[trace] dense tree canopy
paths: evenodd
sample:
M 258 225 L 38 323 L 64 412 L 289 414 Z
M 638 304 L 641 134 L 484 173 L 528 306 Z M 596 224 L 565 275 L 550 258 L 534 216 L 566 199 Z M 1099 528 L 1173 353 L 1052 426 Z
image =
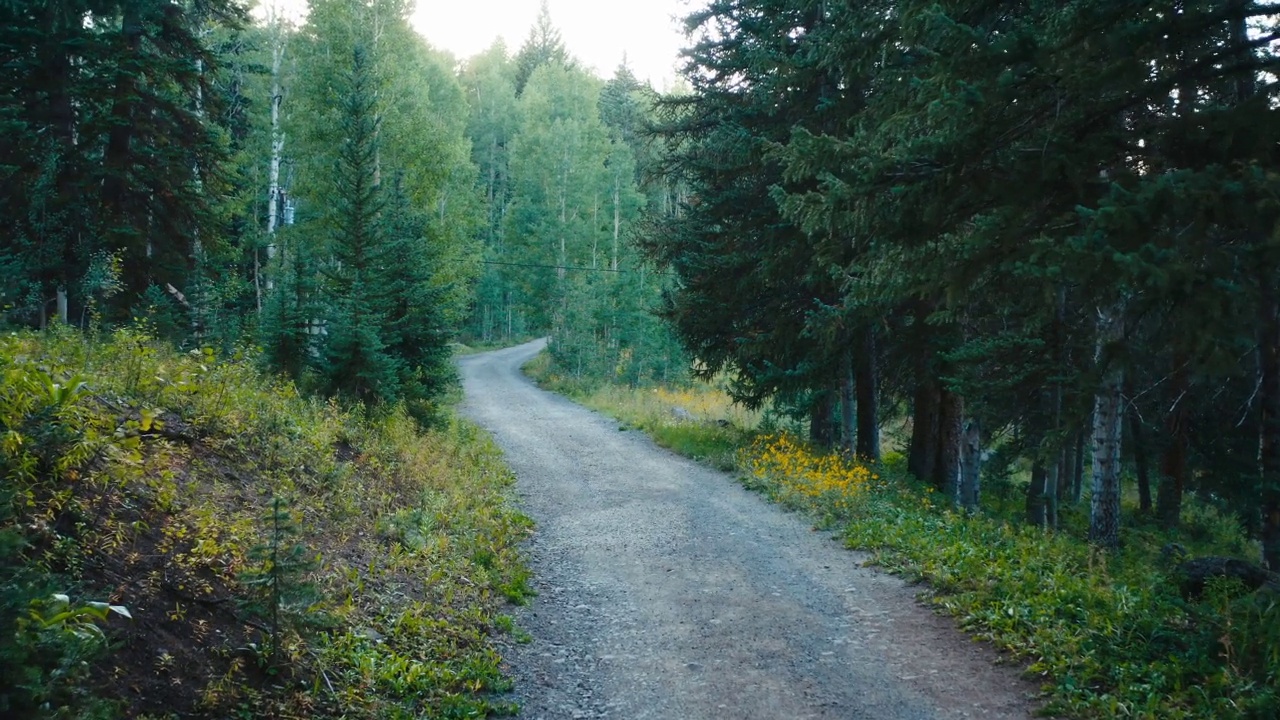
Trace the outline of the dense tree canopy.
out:
M 649 243 L 651 254 L 680 278 L 666 312 L 708 372 L 729 369 L 739 378 L 739 394 L 749 402 L 807 391 L 815 425 L 832 416 L 828 401 L 849 375 L 841 360 L 880 375 L 867 381 L 913 418 L 909 459 L 914 472 L 959 495 L 966 485 L 959 463 L 961 426 L 981 427 L 988 440 L 999 437 L 998 458 L 1026 457 L 1034 466 L 1027 507 L 1032 521 L 1051 524 L 1059 497 L 1079 497 L 1080 437 L 1093 457 L 1093 539 L 1107 546 L 1116 542 L 1120 460 L 1134 468 L 1145 507 L 1156 503 L 1166 524 L 1176 524 L 1180 494 L 1193 489 L 1235 505 L 1263 535 L 1268 562 L 1280 566 L 1276 405 L 1276 222 L 1275 11 L 1255 2 L 877 3 L 845 5 L 803 0 L 718 0 L 687 20 L 695 43 L 686 55 L 694 96 L 667 99 L 665 134 L 676 157 L 671 168 L 692 187 L 686 214 L 665 224 Z
M 1197 493 L 1239 511 L 1263 542 L 1268 563 L 1280 566 L 1280 324 L 1274 7 L 1249 0 L 1160 3 L 1109 1 L 1001 3 L 984 0 L 844 4 L 804 0 L 712 0 L 687 18 L 686 89 L 660 99 L 622 63 L 607 82 L 584 69 L 568 52 L 544 3 L 526 41 L 512 54 L 501 44 L 461 63 L 430 47 L 410 28 L 407 0 L 313 0 L 299 28 L 270 15 L 255 21 L 231 0 L 176 3 L 0 3 L 1 193 L 0 276 L 6 321 L 42 327 L 57 319 L 85 326 L 142 318 L 177 343 L 261 347 L 266 362 L 322 393 L 372 403 L 408 401 L 424 419 L 450 379 L 447 344 L 456 331 L 487 341 L 550 333 L 553 359 L 566 373 L 638 383 L 683 375 L 726 376 L 741 403 L 779 407 L 806 418 L 812 440 L 877 458 L 887 420 L 904 420 L 910 470 L 970 507 L 979 506 L 977 458 L 991 455 L 987 476 L 1025 469 L 1028 521 L 1054 526 L 1060 504 L 1090 497 L 1095 542 L 1117 544 L 1122 475 L 1133 478 L 1140 510 L 1176 527 L 1185 493 Z

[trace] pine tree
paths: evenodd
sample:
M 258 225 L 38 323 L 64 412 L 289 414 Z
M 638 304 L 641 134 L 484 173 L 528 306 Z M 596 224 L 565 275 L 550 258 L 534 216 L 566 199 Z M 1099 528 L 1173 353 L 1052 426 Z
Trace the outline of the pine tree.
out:
M 427 240 L 427 218 L 412 207 L 404 190 L 402 174 L 397 173 L 384 206 L 380 230 L 389 246 L 384 278 L 391 305 L 387 319 L 386 352 L 398 362 L 400 391 L 412 415 L 421 422 L 428 423 L 436 419 L 435 403 L 456 380 L 450 344 L 453 334 L 444 315 L 448 287 L 438 284 L 437 259 L 430 250 Z
M 124 260 L 126 291 L 113 299 L 110 316 L 125 317 L 149 285 L 187 287 L 193 270 L 193 252 L 200 236 L 211 247 L 221 238 L 217 205 L 228 153 L 218 124 L 224 120 L 219 57 L 212 49 L 210 30 L 234 32 L 244 20 L 243 7 L 229 0 L 180 5 L 137 0 L 102 3 L 64 2 L 6 3 L 0 10 L 0 54 L 8 71 L 0 82 L 0 122 L 5 124 L 7 142 L 0 155 L 1 208 L 9 219 L 0 235 L 0 266 L 11 270 L 4 279 L 6 302 L 33 324 L 44 324 L 55 305 L 73 316 L 84 301 L 74 290 L 93 252 L 119 253 Z
M 688 20 L 688 27 L 701 35 L 689 54 L 689 72 L 695 95 L 667 100 L 662 130 L 672 150 L 675 176 L 697 200 L 666 220 L 646 243 L 648 255 L 681 278 L 677 290 L 668 295 L 664 313 L 707 377 L 727 369 L 735 374 L 734 396 L 753 407 L 772 397 L 786 397 L 812 415 L 816 435 L 828 442 L 835 438 L 828 430 L 832 396 L 839 385 L 843 349 L 832 342 L 833 326 L 810 327 L 808 321 L 832 317 L 839 300 L 838 275 L 814 260 L 813 244 L 800 227 L 783 217 L 771 194 L 783 178 L 781 165 L 773 159 L 770 149 L 790 136 L 794 125 L 821 117 L 823 84 L 793 61 L 798 42 L 773 42 L 771 38 L 803 38 L 819 19 L 806 4 L 725 1 L 714 2 Z M 731 28 L 728 38 L 718 37 L 722 28 Z
M 299 539 L 301 532 L 287 502 L 278 495 L 272 495 L 269 512 L 264 516 L 265 540 L 250 550 L 248 558 L 251 565 L 239 576 L 252 595 L 246 608 L 264 621 L 267 646 L 265 656 L 268 668 L 277 668 L 281 663 L 286 633 L 307 629 L 309 615 L 315 612 L 315 605 L 320 599 L 320 593 L 307 579 L 307 574 L 316 567 L 316 561 Z
M 559 31 L 552 23 L 546 0 L 542 0 L 537 18 L 528 36 L 515 57 L 514 62 L 515 66 L 514 83 L 516 95 L 522 95 L 535 70 L 545 65 L 553 64 L 568 67 L 571 61 Z
M 393 261 L 392 248 L 383 233 L 379 218 L 384 203 L 380 189 L 378 144 L 379 120 L 370 62 L 366 49 L 357 43 L 352 50 L 350 66 L 342 96 L 342 115 L 346 136 L 339 150 L 334 174 L 337 190 L 336 226 L 331 246 L 333 260 L 324 269 L 329 304 L 322 367 L 326 390 L 367 404 L 394 400 L 399 395 L 401 362 L 390 353 L 385 329 L 392 311 L 393 291 L 386 283 L 387 269 Z
M 318 271 L 314 258 L 315 251 L 306 244 L 304 236 L 281 230 L 277 236 L 278 243 L 275 257 L 266 270 L 274 280 L 265 302 L 258 335 L 267 363 L 294 380 L 300 380 L 306 368 L 313 365 L 319 350 L 319 338 L 315 333 L 320 329 L 315 322 L 323 313 L 318 296 Z

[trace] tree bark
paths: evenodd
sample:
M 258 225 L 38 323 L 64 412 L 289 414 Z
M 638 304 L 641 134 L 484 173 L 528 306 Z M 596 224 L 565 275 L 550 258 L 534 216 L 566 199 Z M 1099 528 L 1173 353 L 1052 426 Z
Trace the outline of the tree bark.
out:
M 1096 356 L 1098 365 L 1105 370 L 1095 398 L 1093 429 L 1093 488 L 1092 492 L 1089 537 L 1090 541 L 1102 547 L 1113 548 L 1119 546 L 1120 502 L 1120 459 L 1123 412 L 1123 393 L 1124 371 L 1119 358 L 1109 357 L 1108 350 L 1122 342 L 1124 329 L 1122 304 L 1099 312 Z
M 133 68 L 141 46 L 144 30 L 137 4 L 126 4 L 121 26 L 123 46 L 117 56 L 119 65 L 114 76 L 114 88 L 107 141 L 103 156 L 104 175 L 101 190 L 101 198 L 106 224 L 109 247 L 128 250 L 134 239 L 126 229 L 125 208 L 129 169 L 132 163 L 131 148 L 134 126 L 134 105 L 137 86 L 137 76 Z M 148 255 L 134 249 L 127 261 L 142 263 L 144 268 L 149 261 Z M 134 277 L 147 277 L 149 272 L 130 273 Z
M 1041 498 L 1043 505 L 1042 528 L 1056 528 L 1058 521 L 1058 507 L 1061 463 L 1062 459 L 1062 437 L 1063 387 L 1060 379 L 1055 379 L 1049 397 L 1049 408 L 1050 432 L 1047 450 L 1049 455 L 1045 460 L 1044 484 L 1042 488 Z M 1066 331 L 1065 315 L 1066 311 L 1066 285 L 1059 285 L 1056 292 L 1055 317 L 1052 328 L 1052 341 L 1058 367 L 1066 367 L 1068 355 L 1065 341 Z
M 1262 292 L 1259 322 L 1259 396 L 1260 408 L 1259 441 L 1260 494 L 1262 561 L 1272 572 L 1280 572 L 1280 297 L 1273 283 L 1275 274 L 1262 269 Z
M 560 182 L 559 195 L 559 251 L 557 276 L 562 285 L 565 278 L 567 264 L 567 248 L 566 243 L 567 221 L 567 178 L 570 166 L 569 151 L 566 147 Z M 567 289 L 562 288 L 562 292 L 567 296 Z
M 621 208 L 620 201 L 621 179 L 615 170 L 613 194 L 613 236 L 611 269 L 616 273 L 619 268 L 619 259 L 618 261 L 621 223 Z
M 925 481 L 930 481 L 933 477 L 937 453 L 939 394 L 938 384 L 926 369 L 918 370 L 915 393 L 913 402 L 912 433 L 909 450 L 908 469 L 916 478 Z M 922 368 L 927 367 L 927 363 L 921 362 Z
M 1074 437 L 1072 471 L 1070 475 L 1071 489 L 1070 499 L 1073 504 L 1081 503 L 1082 498 L 1084 471 L 1084 454 L 1086 433 L 1082 430 L 1077 430 Z
M 1150 513 L 1152 509 L 1152 501 L 1148 452 L 1146 440 L 1141 420 L 1138 415 L 1136 407 L 1130 406 L 1126 412 L 1129 422 L 1130 435 L 1133 445 L 1135 468 L 1140 507 L 1140 513 Z M 1129 389 L 1125 394 L 1132 398 L 1132 393 Z
M 860 348 L 859 359 L 854 368 L 857 400 L 857 455 L 865 460 L 876 462 L 880 460 L 881 453 L 879 431 L 877 384 L 878 380 L 877 353 L 874 326 L 868 326 L 863 332 Z
M 276 255 L 275 234 L 279 225 L 278 219 L 281 202 L 280 171 L 285 141 L 285 136 L 281 129 L 281 109 L 283 97 L 282 76 L 282 69 L 285 50 L 283 28 L 277 18 L 272 47 L 272 83 L 270 103 L 271 141 L 266 234 L 268 238 L 266 249 L 267 262 L 270 266 Z M 266 291 L 274 290 L 273 278 L 268 274 L 265 281 Z
M 941 392 L 939 406 L 938 421 L 937 454 L 934 468 L 933 485 L 954 503 L 958 501 L 959 493 L 960 463 L 960 452 L 963 417 L 963 398 L 945 387 Z
M 56 299 L 57 315 L 61 323 L 65 325 L 69 322 L 68 295 L 66 289 L 60 287 L 57 291 Z
M 1061 450 L 1057 449 L 1053 457 L 1046 463 L 1043 494 L 1044 502 L 1044 521 L 1043 526 L 1048 529 L 1057 528 L 1059 515 L 1058 499 L 1061 463 Z
M 1027 489 L 1025 506 L 1026 510 L 1026 517 L 1028 524 L 1039 527 L 1044 527 L 1046 523 L 1046 513 L 1044 492 L 1046 472 L 1044 462 L 1037 459 L 1032 465 L 1031 478 Z
M 817 447 L 825 449 L 831 448 L 834 442 L 834 425 L 832 416 L 834 408 L 833 395 L 830 391 L 818 390 L 811 406 L 810 431 L 810 441 Z
M 1060 468 L 1058 486 L 1058 498 L 1059 508 L 1064 502 L 1069 501 L 1074 475 L 1075 451 L 1076 445 L 1075 434 L 1073 433 L 1067 437 L 1065 446 L 1060 454 Z
M 842 359 L 840 408 L 841 412 L 841 446 L 847 452 L 852 453 L 855 448 L 855 437 L 858 433 L 855 427 L 855 402 L 853 356 L 852 350 L 847 343 Z
M 1172 386 L 1175 403 L 1166 417 L 1165 424 L 1167 443 L 1162 456 L 1160 471 L 1161 475 L 1156 498 L 1156 515 L 1164 528 L 1178 528 L 1187 472 L 1187 448 L 1189 440 L 1186 435 L 1189 420 L 1187 411 L 1188 405 L 1183 401 L 1188 385 L 1185 361 L 1179 358 L 1179 366 L 1174 372 Z
M 980 425 L 976 419 L 971 419 L 964 424 L 961 446 L 961 458 L 959 504 L 966 509 L 976 511 L 980 505 L 981 434 Z
M 57 228 L 46 230 L 45 242 L 56 242 L 60 250 L 61 264 L 46 275 L 39 287 L 43 299 L 51 282 L 62 303 L 73 280 L 73 270 L 78 264 L 78 240 L 81 227 L 70 210 L 78 201 L 74 185 L 76 168 L 76 113 L 71 94 L 74 59 L 68 49 L 67 39 L 83 26 L 84 16 L 82 12 L 73 12 L 57 3 L 45 3 L 43 30 L 46 36 L 40 47 L 40 52 L 46 103 L 44 120 L 55 143 L 51 150 L 56 156 L 56 196 L 48 204 L 60 210 L 63 217 Z M 47 325 L 47 311 L 41 304 L 41 330 Z

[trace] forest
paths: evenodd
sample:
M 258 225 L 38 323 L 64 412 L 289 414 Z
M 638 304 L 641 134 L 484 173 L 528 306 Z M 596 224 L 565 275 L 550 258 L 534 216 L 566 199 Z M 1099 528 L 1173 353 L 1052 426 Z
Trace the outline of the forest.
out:
M 1016 459 L 1032 464 L 1026 500 L 1027 521 L 1052 528 L 1062 502 L 1091 502 L 1090 542 L 1106 548 L 1119 544 L 1122 475 L 1132 469 L 1141 511 L 1175 528 L 1188 493 L 1213 498 L 1240 513 L 1271 568 L 1280 568 L 1280 368 L 1275 181 L 1276 8 L 1268 3 L 1202 3 L 816 3 L 714 2 L 687 20 L 694 38 L 686 70 L 693 92 L 662 101 L 660 130 L 672 154 L 669 166 L 690 195 L 682 213 L 639 240 L 646 251 L 677 278 L 662 310 L 706 378 L 728 370 L 735 398 L 750 405 L 781 398 L 808 409 L 811 440 L 822 446 L 842 440 L 861 457 L 879 458 L 879 429 L 893 416 L 912 418 L 906 453 L 911 472 L 968 508 L 979 507 L 979 469 L 998 476 Z
M 788 434 L 735 426 L 730 454 L 749 471 L 769 452 L 832 453 L 941 500 L 938 513 L 1019 527 L 1089 556 L 1181 562 L 1213 549 L 1220 590 L 1259 634 L 1222 651 L 1196 645 L 1197 667 L 1173 678 L 1150 716 L 1214 716 L 1237 690 L 1255 693 L 1239 716 L 1267 718 L 1280 702 L 1280 640 L 1274 591 L 1280 580 L 1280 6 L 1256 0 L 937 1 L 715 0 L 690 4 L 680 81 L 659 93 L 624 61 L 604 79 L 571 53 L 545 4 L 524 42 L 461 59 L 431 45 L 411 26 L 413 0 L 308 0 L 304 15 L 239 0 L 0 0 L 0 373 L 0 606 L 0 671 L 0 711 L 28 717 L 163 713 L 165 704 L 103 690 L 128 661 L 102 669 L 114 623 L 148 602 L 179 606 L 163 622 L 249 628 L 256 665 L 231 652 L 209 661 L 191 713 L 301 713 L 310 701 L 280 690 L 280 676 L 311 683 L 317 716 L 476 716 L 507 711 L 488 694 L 505 688 L 488 635 L 527 589 L 516 546 L 529 528 L 502 493 L 511 480 L 487 443 L 457 418 L 456 352 L 549 337 L 542 373 L 581 393 L 604 387 L 659 393 L 713 388 Z M 447 648 L 366 643 L 367 627 L 402 627 L 465 627 Z M 394 590 L 413 572 L 433 572 L 440 585 L 410 606 L 361 604 L 359 586 Z M 1106 693 L 1129 682 L 1094 667 L 1093 699 L 1069 709 L 1106 716 Z M 1224 668 L 1228 675 L 1197 701 L 1179 693 Z M 375 679 L 356 656 L 384 652 L 385 675 Z M 414 652 L 441 652 L 441 669 L 417 670 Z M 126 579 L 146 571 L 167 578 L 140 590 Z M 398 553 L 376 572 L 374 539 Z M 256 600 L 233 611 L 221 601 L 237 593 Z M 935 527 L 937 544 L 967 542 Z M 1227 538 L 1230 553 L 1200 541 Z

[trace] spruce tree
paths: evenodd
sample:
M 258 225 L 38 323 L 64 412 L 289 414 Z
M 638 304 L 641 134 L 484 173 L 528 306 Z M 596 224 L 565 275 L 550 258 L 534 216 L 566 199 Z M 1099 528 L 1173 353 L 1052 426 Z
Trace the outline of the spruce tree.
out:
M 379 218 L 384 204 L 380 187 L 378 143 L 379 120 L 372 68 L 365 47 L 357 43 L 353 48 L 342 94 L 342 117 L 346 135 L 338 151 L 334 174 L 337 189 L 334 233 L 331 244 L 331 260 L 324 269 L 328 307 L 321 371 L 327 391 L 362 402 L 374 403 L 396 399 L 400 390 L 401 361 L 391 354 L 386 329 L 392 312 L 393 290 L 387 283 L 387 271 L 394 259 Z
M 514 59 L 515 68 L 514 81 L 516 96 L 521 95 L 535 70 L 545 65 L 554 64 L 568 67 L 570 59 L 559 31 L 552 23 L 546 0 L 542 0 L 535 24 Z
M 265 622 L 266 646 L 265 660 L 268 668 L 279 667 L 286 633 L 306 629 L 308 619 L 321 595 L 306 576 L 317 564 L 306 547 L 299 540 L 301 531 L 287 501 L 273 493 L 268 511 L 263 517 L 265 536 L 262 542 L 251 549 L 247 557 L 251 564 L 239 577 L 251 593 L 246 608 Z
M 315 251 L 301 234 L 285 230 L 278 233 L 276 255 L 266 270 L 273 282 L 264 304 L 258 335 L 267 363 L 296 381 L 301 379 L 306 368 L 314 365 L 320 348 L 316 322 L 323 314 L 318 294 L 318 273 L 314 257 Z
M 450 344 L 453 334 L 445 317 L 445 298 L 449 288 L 438 283 L 437 260 L 428 243 L 428 218 L 413 207 L 405 192 L 402 175 L 398 172 L 387 194 L 379 229 L 387 245 L 387 262 L 383 276 L 390 302 L 389 312 L 386 318 L 386 352 L 395 359 L 399 373 L 398 384 L 409 411 L 418 421 L 426 423 L 436 419 L 435 403 L 456 380 Z
M 196 245 L 216 246 L 222 238 L 218 209 L 228 154 L 220 125 L 226 121 L 224 87 L 217 84 L 222 60 L 212 47 L 213 30 L 234 33 L 244 20 L 243 7 L 231 0 L 176 4 L 136 0 L 117 0 L 103 3 L 73 2 L 4 3 L 0 8 L 0 59 L 7 70 L 0 82 L 0 119 L 7 139 L 0 151 L 0 208 L 8 219 L 0 233 L 0 272 L 4 272 L 4 303 L 32 324 L 45 322 L 58 306 L 74 316 L 86 300 L 74 290 L 95 251 L 118 253 L 124 260 L 126 290 L 110 302 L 110 317 L 123 318 L 151 284 L 189 290 Z

